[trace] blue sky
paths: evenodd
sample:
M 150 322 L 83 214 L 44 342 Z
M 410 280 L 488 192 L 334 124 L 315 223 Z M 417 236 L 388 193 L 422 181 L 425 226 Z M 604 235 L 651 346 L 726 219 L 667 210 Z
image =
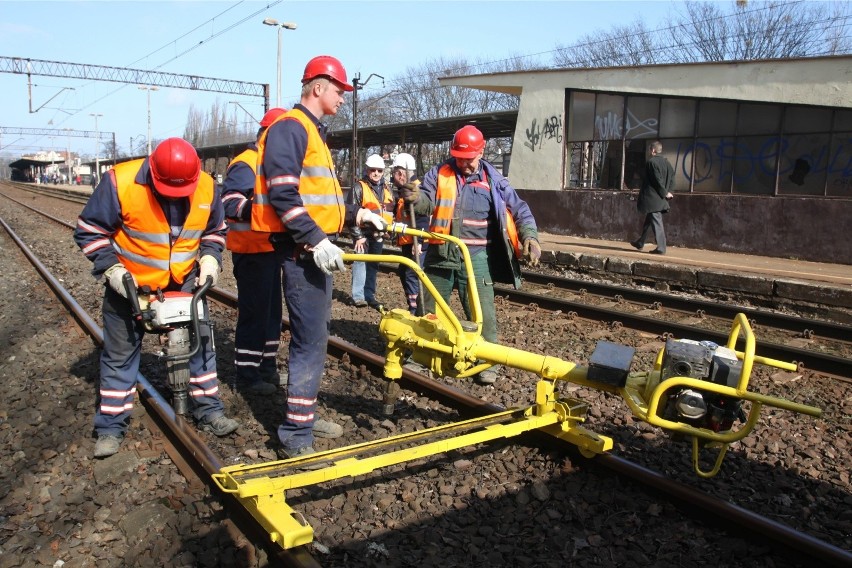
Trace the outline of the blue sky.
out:
M 0 1 L 0 56 L 117 67 L 152 69 L 165 72 L 270 84 L 271 104 L 276 104 L 277 29 L 261 24 L 266 17 L 297 23 L 297 30 L 282 30 L 282 105 L 287 106 L 299 97 L 299 81 L 306 62 L 315 55 L 330 54 L 341 59 L 351 79 L 358 72 L 364 81 L 372 72 L 391 80 L 409 68 L 443 56 L 465 55 L 470 59 L 498 60 L 517 55 L 537 55 L 544 62 L 559 43 L 567 44 L 595 30 L 642 19 L 651 27 L 660 27 L 674 4 L 669 1 L 440 1 L 436 0 L 356 1 L 296 0 L 241 1 Z M 147 134 L 147 94 L 135 85 L 40 76 L 32 76 L 32 109 L 42 108 L 31 114 L 26 75 L 0 73 L 0 126 L 11 127 L 95 130 L 95 120 L 90 114 L 97 113 L 100 132 L 114 132 L 118 146 L 128 148 L 131 138 Z M 262 115 L 261 98 L 169 88 L 150 93 L 153 139 L 181 136 L 191 104 L 205 113 L 215 101 L 236 110 L 239 122 L 250 120 L 244 110 L 228 103 L 234 100 L 257 119 Z M 0 154 L 18 156 L 52 148 L 93 155 L 95 140 L 65 136 L 33 138 L 7 134 L 0 139 Z M 381 88 L 381 81 L 373 78 L 365 89 Z

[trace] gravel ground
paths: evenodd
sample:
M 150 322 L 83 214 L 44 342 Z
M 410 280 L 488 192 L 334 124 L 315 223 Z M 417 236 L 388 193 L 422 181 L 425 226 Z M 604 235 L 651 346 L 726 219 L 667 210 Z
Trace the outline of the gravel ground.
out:
M 555 452 L 524 438 L 478 446 L 356 477 L 289 492 L 286 500 L 306 517 L 317 533 L 313 550 L 323 566 L 804 566 L 810 563 L 777 547 L 744 539 L 716 524 L 700 521 L 675 502 L 618 477 L 573 453 Z M 122 451 L 110 459 L 93 461 L 92 419 L 98 373 L 98 352 L 70 319 L 5 233 L 0 232 L 2 251 L 0 372 L 6 393 L 0 400 L 0 566 L 263 566 L 266 554 L 237 535 L 216 497 L 190 487 L 165 454 L 150 452 L 151 437 L 141 416 L 135 415 Z M 586 427 L 614 438 L 616 454 L 850 551 L 852 547 L 852 502 L 849 455 L 852 402 L 849 385 L 816 376 L 760 371 L 753 377 L 754 390 L 822 407 L 826 415 L 818 420 L 781 411 L 766 411 L 752 436 L 732 446 L 717 478 L 701 480 L 692 473 L 689 446 L 632 418 L 626 405 L 615 396 L 576 386 L 565 389 L 591 406 Z M 321 398 L 321 414 L 346 426 L 343 440 L 318 440 L 318 448 L 328 448 L 440 424 L 458 418 L 453 410 L 405 391 L 391 420 L 381 415 L 382 380 L 349 363 L 329 360 Z M 637 348 L 634 370 L 650 367 L 661 338 L 510 305 L 498 299 L 497 308 L 503 344 L 585 364 L 599 339 L 625 343 Z M 244 423 L 235 436 L 221 440 L 203 434 L 227 464 L 272 460 L 284 391 L 266 398 L 245 396 L 231 387 L 234 311 L 220 307 L 214 309 L 223 397 L 228 411 Z M 18 205 L 2 200 L 0 215 L 46 263 L 85 309 L 99 321 L 101 288 L 89 275 L 90 266 L 74 244 L 69 230 L 31 216 Z M 337 275 L 332 333 L 364 348 L 381 353 L 376 311 L 348 306 L 348 274 Z M 509 369 L 494 386 L 458 385 L 478 397 L 509 407 L 529 404 L 534 394 L 534 376 Z M 27 202 L 71 223 L 80 207 L 27 196 Z M 402 305 L 402 289 L 394 276 L 380 273 L 380 299 L 395 308 Z M 155 340 L 149 336 L 141 372 L 157 385 L 164 380 L 163 366 L 153 355 Z M 219 287 L 235 290 L 228 265 Z M 281 367 L 286 371 L 286 350 L 282 350 Z

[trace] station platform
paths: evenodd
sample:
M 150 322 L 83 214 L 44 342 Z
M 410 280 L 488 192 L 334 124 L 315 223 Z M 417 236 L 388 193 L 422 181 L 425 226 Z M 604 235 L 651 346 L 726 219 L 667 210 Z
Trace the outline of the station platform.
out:
M 655 248 L 653 244 L 646 245 L 644 251 L 638 251 L 627 241 L 612 241 L 544 233 L 540 234 L 544 262 L 600 276 L 646 281 L 661 289 L 710 290 L 738 293 L 748 297 L 775 298 L 781 302 L 804 303 L 838 308 L 842 311 L 852 311 L 852 265 L 824 263 L 668 246 L 665 255 L 648 254 Z

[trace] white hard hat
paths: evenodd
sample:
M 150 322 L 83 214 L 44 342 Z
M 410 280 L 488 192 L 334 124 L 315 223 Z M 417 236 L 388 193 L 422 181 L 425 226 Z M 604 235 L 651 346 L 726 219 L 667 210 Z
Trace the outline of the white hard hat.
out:
M 373 155 L 368 156 L 366 162 L 366 166 L 369 168 L 380 168 L 385 169 L 385 164 L 384 160 L 380 155 L 376 154 L 371 154 Z
M 413 156 L 407 153 L 399 153 L 393 161 L 392 168 L 400 167 L 407 170 L 414 171 L 416 170 L 416 165 L 415 160 Z

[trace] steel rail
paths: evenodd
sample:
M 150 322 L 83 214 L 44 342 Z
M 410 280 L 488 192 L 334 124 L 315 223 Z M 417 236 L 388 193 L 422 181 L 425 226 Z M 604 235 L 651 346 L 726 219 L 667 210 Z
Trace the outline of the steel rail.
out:
M 675 496 L 678 502 L 691 505 L 718 519 L 746 528 L 788 549 L 831 565 L 842 566 L 852 566 L 852 553 L 796 530 L 668 478 L 660 474 L 612 454 L 605 454 L 596 457 L 593 462 L 661 491 L 666 497 Z M 502 406 L 494 405 L 407 369 L 403 369 L 402 384 L 415 391 L 433 396 L 441 401 L 463 406 L 466 411 L 478 416 L 505 410 Z M 345 353 L 361 362 L 379 376 L 383 374 L 384 358 L 371 352 L 358 348 L 342 339 L 331 336 L 329 340 L 329 351 L 333 353 Z M 207 296 L 230 307 L 237 307 L 237 298 L 234 293 L 213 289 Z M 571 444 L 538 434 L 542 440 L 564 449 Z M 194 435 L 194 429 L 186 428 L 182 431 L 188 436 Z M 24 250 L 28 250 L 20 240 L 15 237 L 16 243 Z M 282 320 L 282 327 L 289 328 L 289 322 L 286 318 Z M 4 221 L 0 220 L 7 232 L 13 234 Z M 688 328 L 690 333 L 694 333 L 694 328 Z M 231 509 L 242 509 L 237 505 Z
M 584 303 L 516 290 L 496 284 L 495 292 L 500 292 L 511 301 L 528 305 L 535 304 L 553 311 L 573 312 L 588 319 L 619 322 L 633 329 L 659 334 L 672 334 L 678 337 L 701 337 L 724 345 L 727 340 L 727 333 L 681 324 Z M 660 295 L 612 285 L 593 284 L 582 282 L 586 287 L 609 293 L 617 292 L 625 297 L 652 299 L 656 301 L 676 302 L 681 310 L 694 312 L 697 304 L 710 313 L 710 307 L 715 306 L 712 313 L 718 317 L 728 316 L 730 320 L 739 312 L 745 313 L 749 318 L 758 320 L 761 325 L 789 330 L 792 322 L 797 324 L 796 329 L 811 329 L 817 336 L 848 341 L 852 334 L 852 328 L 840 324 L 773 314 L 763 311 L 721 305 L 699 300 L 680 299 L 670 295 Z M 796 361 L 803 368 L 832 376 L 843 381 L 852 381 L 852 360 L 834 355 L 812 351 L 771 342 L 761 341 L 761 350 L 765 355 L 776 359 Z M 1 193 L 4 197 L 67 226 L 73 226 Z M 542 283 L 552 280 L 567 282 L 580 282 L 558 277 L 545 277 L 539 275 L 531 277 Z M 524 271 L 525 279 L 534 273 Z M 693 306 L 689 310 L 682 306 Z
M 657 303 L 674 310 L 696 313 L 696 308 L 709 315 L 730 321 L 739 313 L 744 313 L 750 321 L 763 325 L 799 333 L 809 330 L 819 337 L 847 342 L 852 338 L 852 327 L 846 325 L 820 320 L 809 319 L 757 309 L 697 299 L 685 298 L 661 292 L 638 289 L 603 283 L 597 283 L 557 276 L 552 276 L 523 270 L 522 275 L 524 281 L 543 286 L 554 285 L 561 290 L 576 292 L 584 291 L 609 298 L 620 296 L 628 301 L 650 305 Z M 507 286 L 495 285 L 495 289 L 502 293 L 513 291 Z
M 591 463 L 599 465 L 653 488 L 669 498 L 674 498 L 678 505 L 688 504 L 726 523 L 743 527 L 789 549 L 808 557 L 822 561 L 827 565 L 852 566 L 852 553 L 820 540 L 792 528 L 666 477 L 649 469 L 612 454 L 602 454 L 592 459 Z M 424 394 L 455 408 L 462 406 L 465 414 L 480 416 L 505 411 L 504 407 L 476 398 L 465 392 L 410 370 L 403 367 L 402 385 L 420 394 Z M 329 342 L 329 352 L 348 354 L 350 358 L 358 361 L 378 376 L 382 376 L 385 362 L 384 357 L 357 347 L 340 338 L 330 337 Z M 235 308 L 237 299 L 235 294 L 213 288 L 207 296 Z M 536 436 L 537 440 L 562 449 L 574 447 L 569 443 L 538 433 L 523 436 Z M 289 322 L 286 318 L 281 321 L 284 327 L 289 328 Z
M 268 541 L 269 535 L 233 496 L 219 492 L 210 475 L 220 472 L 223 465 L 221 460 L 198 434 L 196 428 L 174 412 L 170 404 L 140 372 L 137 376 L 137 391 L 141 402 L 149 414 L 168 439 L 182 454 L 198 476 L 213 490 L 217 492 L 241 528 L 248 527 L 247 532 L 254 542 L 260 542 L 264 544 L 268 554 L 281 565 L 296 568 L 319 568 L 320 564 L 313 558 L 304 546 L 285 550 Z M 103 330 L 79 304 L 4 220 L 0 217 L 0 223 L 15 243 L 61 302 L 69 311 L 84 331 L 88 333 L 99 347 L 103 345 Z
M 709 339 L 723 346 L 727 341 L 728 332 L 719 332 L 698 327 L 666 321 L 613 309 L 595 306 L 579 302 L 514 290 L 505 290 L 506 295 L 510 301 L 525 304 L 534 304 L 552 311 L 573 312 L 582 317 L 602 321 L 618 322 L 630 328 L 657 334 L 672 334 L 676 337 L 690 337 L 696 339 Z M 852 361 L 843 357 L 811 351 L 770 342 L 760 341 L 761 353 L 765 356 L 782 360 L 792 360 L 810 370 L 828 374 L 841 378 L 852 378 Z

